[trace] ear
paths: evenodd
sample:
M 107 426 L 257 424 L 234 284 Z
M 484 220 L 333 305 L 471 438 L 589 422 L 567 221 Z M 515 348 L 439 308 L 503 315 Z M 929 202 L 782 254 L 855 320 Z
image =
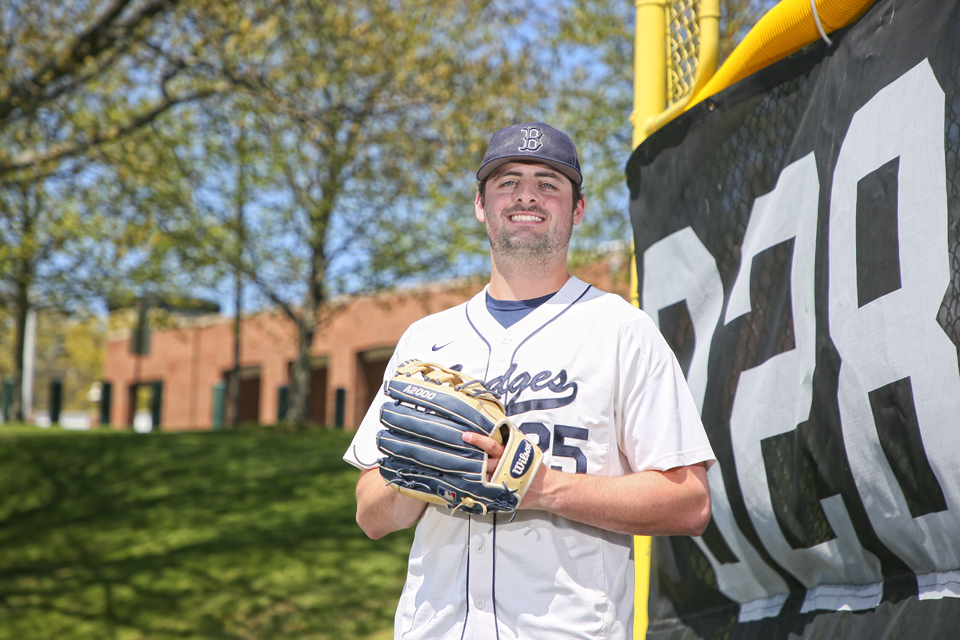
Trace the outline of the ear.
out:
M 485 223 L 485 215 L 481 201 L 480 194 L 481 193 L 477 192 L 475 200 L 475 215 L 478 221 Z
M 581 197 L 575 208 L 573 212 L 573 224 L 575 225 L 579 224 L 582 220 L 584 216 L 585 212 L 585 198 Z

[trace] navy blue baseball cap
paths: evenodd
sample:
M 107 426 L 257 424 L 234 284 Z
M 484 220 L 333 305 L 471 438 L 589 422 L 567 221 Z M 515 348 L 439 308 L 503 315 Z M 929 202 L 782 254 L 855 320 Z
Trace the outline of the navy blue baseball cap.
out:
M 478 180 L 483 181 L 497 168 L 506 163 L 518 161 L 530 161 L 542 163 L 554 168 L 562 173 L 578 186 L 582 184 L 582 176 L 576 148 L 570 137 L 558 130 L 543 123 L 535 122 L 508 126 L 496 132 L 492 137 L 476 176 Z

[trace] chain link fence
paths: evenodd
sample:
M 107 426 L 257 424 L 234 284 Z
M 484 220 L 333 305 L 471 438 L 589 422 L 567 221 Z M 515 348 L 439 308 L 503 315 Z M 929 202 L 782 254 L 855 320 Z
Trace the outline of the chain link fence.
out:
M 698 22 L 701 5 L 700 0 L 675 0 L 668 4 L 668 40 L 667 101 L 668 106 L 678 102 L 688 96 L 693 89 L 699 65 L 700 41 L 700 30 Z

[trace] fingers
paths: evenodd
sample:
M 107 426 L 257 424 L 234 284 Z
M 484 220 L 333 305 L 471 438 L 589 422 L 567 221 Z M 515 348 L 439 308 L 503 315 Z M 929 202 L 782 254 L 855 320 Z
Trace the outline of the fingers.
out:
M 490 482 L 495 469 L 499 463 L 499 460 L 504 451 L 504 447 L 493 439 L 473 432 L 467 432 L 462 435 L 463 442 L 476 446 L 485 452 L 488 456 L 487 476 L 486 480 Z
M 467 432 L 462 435 L 463 441 L 478 447 L 485 452 L 492 458 L 499 458 L 502 454 L 504 450 L 503 446 L 492 439 L 483 435 L 471 432 Z

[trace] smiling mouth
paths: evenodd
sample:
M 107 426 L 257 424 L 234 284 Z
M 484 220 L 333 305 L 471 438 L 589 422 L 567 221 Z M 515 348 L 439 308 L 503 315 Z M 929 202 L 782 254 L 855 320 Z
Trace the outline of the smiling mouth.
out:
M 539 222 L 544 219 L 536 215 L 528 214 L 515 214 L 508 217 L 510 220 L 516 222 Z

